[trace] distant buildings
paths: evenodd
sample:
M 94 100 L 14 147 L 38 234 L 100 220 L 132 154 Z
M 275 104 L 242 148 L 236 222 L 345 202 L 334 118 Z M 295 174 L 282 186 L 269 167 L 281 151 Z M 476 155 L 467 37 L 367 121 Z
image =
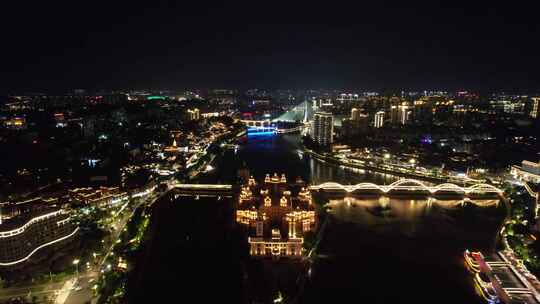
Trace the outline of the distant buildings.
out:
M 402 103 L 402 104 L 398 106 L 398 114 L 399 124 L 404 125 L 409 124 L 411 120 L 412 116 L 412 112 L 408 104 L 406 103 Z
M 4 121 L 4 125 L 7 129 L 14 130 L 22 130 L 27 128 L 27 126 L 26 119 L 23 117 L 12 117 L 12 118 L 5 120 Z
M 197 108 L 193 108 L 195 109 L 190 109 L 187 111 L 188 119 L 189 120 L 193 121 L 194 120 L 199 120 L 200 118 L 200 110 Z
M 380 128 L 384 126 L 385 112 L 383 111 L 379 111 L 375 114 L 374 119 L 374 127 L 376 128 Z
M 101 187 L 97 188 L 87 187 L 85 188 L 77 188 L 68 190 L 69 195 L 73 201 L 77 201 L 86 205 L 90 205 L 98 207 L 110 207 L 115 205 L 123 201 L 127 201 L 129 197 L 128 193 L 120 190 L 118 187 Z
M 348 119 L 344 119 L 342 123 L 343 135 L 347 138 L 358 136 L 359 134 L 366 133 L 368 128 L 368 115 L 361 113 L 358 109 L 354 108 L 351 111 L 351 117 Z
M 322 146 L 327 146 L 333 144 L 333 116 L 331 113 L 323 112 L 315 112 L 312 124 L 312 129 L 311 136 L 313 140 Z
M 422 99 L 414 101 L 414 118 L 415 122 L 423 124 L 428 124 L 432 123 L 433 120 L 434 104 L 433 100 L 429 99 L 425 100 Z
M 537 163 L 525 160 L 523 160 L 521 166 L 514 165 L 511 169 L 511 174 L 515 177 L 521 180 L 536 183 L 540 183 L 540 162 Z
M 531 100 L 531 110 L 529 114 L 531 118 L 538 119 L 540 118 L 540 97 L 532 97 Z
M 390 122 L 393 126 L 394 125 L 398 124 L 399 120 L 399 109 L 397 104 L 394 104 L 390 106 Z
M 351 111 L 351 115 L 350 119 L 353 120 L 359 120 L 361 114 L 360 110 L 359 110 L 356 108 L 352 108 Z

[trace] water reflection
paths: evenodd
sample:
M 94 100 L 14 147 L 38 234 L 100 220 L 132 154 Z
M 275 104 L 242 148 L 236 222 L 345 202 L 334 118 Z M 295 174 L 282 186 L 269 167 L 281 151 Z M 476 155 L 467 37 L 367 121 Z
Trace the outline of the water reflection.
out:
M 329 198 L 325 206 L 328 211 L 328 223 L 318 249 L 319 256 L 312 269 L 313 273 L 302 296 L 302 303 L 330 303 L 352 298 L 361 303 L 426 303 L 441 302 L 440 297 L 444 295 L 444 302 L 461 303 L 481 303 L 480 299 L 475 295 L 473 285 L 463 264 L 462 253 L 465 248 L 481 249 L 486 251 L 493 250 L 495 243 L 495 235 L 505 215 L 505 208 L 498 199 L 474 200 L 422 198 L 399 198 L 382 196 L 369 198 L 349 197 L 338 199 Z
M 389 184 L 397 179 L 394 176 L 366 171 L 358 172 L 343 169 L 338 166 L 330 164 L 312 158 L 308 155 L 301 152 L 301 137 L 297 134 L 287 134 L 278 136 L 259 136 L 249 138 L 247 144 L 239 146 L 237 151 L 229 150 L 224 152 L 215 164 L 219 169 L 216 176 L 211 179 L 205 180 L 205 182 L 213 182 L 230 183 L 235 182 L 238 168 L 245 166 L 256 179 L 260 179 L 269 173 L 285 174 L 289 180 L 294 180 L 298 177 L 313 184 L 318 184 L 329 181 L 333 181 L 344 184 L 354 184 L 367 181 L 382 184 Z
M 500 200 L 496 199 L 477 200 L 463 199 L 442 200 L 433 198 L 415 199 L 392 198 L 382 196 L 377 198 L 363 198 L 347 197 L 340 199 L 330 199 L 327 205 L 330 215 L 337 220 L 344 223 L 353 223 L 359 226 L 378 232 L 382 229 L 386 233 L 396 231 L 411 236 L 415 234 L 424 235 L 433 234 L 432 224 L 439 228 L 444 227 L 443 231 L 456 231 L 455 223 L 461 221 L 461 216 L 471 216 L 471 212 L 484 212 L 490 209 L 498 209 Z M 418 227 L 426 228 L 426 231 L 419 231 Z

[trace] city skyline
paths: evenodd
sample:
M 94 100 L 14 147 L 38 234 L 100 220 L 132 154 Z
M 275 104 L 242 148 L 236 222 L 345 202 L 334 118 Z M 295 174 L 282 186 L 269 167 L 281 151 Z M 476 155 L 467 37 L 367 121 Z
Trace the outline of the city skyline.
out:
M 533 5 L 513 3 L 379 1 L 347 3 L 256 2 L 108 1 L 61 1 L 0 3 L 0 40 L 0 304 L 215 303 L 499 303 L 540 304 L 540 38 L 540 20 Z

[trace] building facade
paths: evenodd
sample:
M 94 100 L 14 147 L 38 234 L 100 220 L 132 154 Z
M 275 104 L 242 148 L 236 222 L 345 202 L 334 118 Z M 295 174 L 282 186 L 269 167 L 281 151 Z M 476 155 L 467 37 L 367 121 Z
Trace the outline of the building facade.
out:
M 14 267 L 19 266 L 30 260 L 37 260 L 38 253 L 47 249 L 55 249 L 63 246 L 74 238 L 79 229 L 71 221 L 69 212 L 63 209 L 46 208 L 38 211 L 27 212 L 9 220 L 3 222 L 0 226 L 0 267 Z
M 380 128 L 384 126 L 385 112 L 383 111 L 379 111 L 375 114 L 374 119 L 374 127 L 376 128 Z
M 333 131 L 334 133 L 333 124 L 333 116 L 331 113 L 323 112 L 315 112 L 312 124 L 312 130 L 311 135 L 313 140 L 322 146 L 327 146 L 333 144 Z
M 251 177 L 248 182 L 241 189 L 238 209 L 236 213 L 236 222 L 248 226 L 249 234 L 250 255 L 257 257 L 279 257 L 300 258 L 302 254 L 302 248 L 305 234 L 310 231 L 314 231 L 316 224 L 316 217 L 315 210 L 309 190 L 301 185 L 295 184 L 288 184 L 285 175 L 274 174 L 273 176 L 267 175 L 263 183 L 259 184 Z
M 519 179 L 524 181 L 536 183 L 540 183 L 540 162 L 537 163 L 525 160 L 522 162 L 521 166 L 515 165 L 511 167 L 511 174 L 515 177 Z
M 535 119 L 539 119 L 540 117 L 540 97 L 532 97 L 531 100 L 531 108 L 530 117 L 531 117 Z

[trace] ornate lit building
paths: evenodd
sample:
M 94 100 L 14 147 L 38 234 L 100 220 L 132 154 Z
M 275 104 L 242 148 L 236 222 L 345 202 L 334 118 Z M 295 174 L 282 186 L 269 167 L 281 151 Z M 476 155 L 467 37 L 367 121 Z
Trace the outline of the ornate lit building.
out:
M 239 199 L 239 205 L 236 216 L 237 222 L 248 226 L 249 234 L 250 254 L 254 256 L 267 257 L 301 257 L 305 233 L 314 230 L 316 225 L 316 213 L 309 190 L 300 184 L 288 184 L 284 174 L 280 176 L 274 173 L 273 177 L 267 174 L 263 183 L 259 184 L 251 177 L 246 185 L 241 188 Z

